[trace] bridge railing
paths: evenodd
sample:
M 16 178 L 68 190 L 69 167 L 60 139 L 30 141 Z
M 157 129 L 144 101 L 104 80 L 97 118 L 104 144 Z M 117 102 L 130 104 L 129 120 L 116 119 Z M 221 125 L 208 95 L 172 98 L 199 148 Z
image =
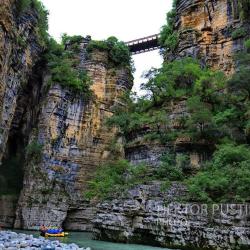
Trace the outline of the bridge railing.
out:
M 157 49 L 161 48 L 160 47 L 159 43 L 159 39 L 160 35 L 159 34 L 155 34 L 155 35 L 148 36 L 143 38 L 132 40 L 125 43 L 129 48 L 131 53 L 133 54 L 137 54 L 146 52 L 151 51 Z
M 158 40 L 160 36 L 160 34 L 156 34 L 154 35 L 148 36 L 143 38 L 132 40 L 125 43 L 125 44 L 129 46 L 140 43 L 146 42 L 152 40 Z

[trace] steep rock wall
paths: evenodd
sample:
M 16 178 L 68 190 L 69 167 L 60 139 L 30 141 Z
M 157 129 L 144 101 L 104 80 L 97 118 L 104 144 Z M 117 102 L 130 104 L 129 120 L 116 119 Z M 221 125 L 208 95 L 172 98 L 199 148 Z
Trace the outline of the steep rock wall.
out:
M 144 185 L 140 185 L 128 191 L 127 196 L 107 202 L 103 203 L 98 206 L 98 213 L 94 220 L 94 232 L 97 239 L 109 240 L 117 242 L 134 243 L 139 243 L 172 248 L 185 249 L 223 249 L 227 250 L 234 249 L 248 249 L 250 244 L 250 235 L 248 215 L 250 204 L 239 205 L 233 204 L 219 204 L 208 206 L 204 204 L 186 203 L 180 203 L 175 201 L 185 196 L 185 188 L 181 185 L 175 182 L 166 192 L 162 192 L 161 183 L 157 182 Z
M 0 195 L 6 192 L 5 187 L 11 185 L 6 177 L 6 173 L 19 176 L 15 190 L 10 191 L 19 193 L 22 186 L 22 162 L 17 162 L 15 173 L 10 170 L 12 160 L 17 158 L 17 154 L 21 155 L 26 141 L 27 142 L 30 129 L 34 124 L 36 120 L 37 105 L 39 101 L 40 86 L 39 77 L 42 72 L 39 68 L 41 64 L 41 55 L 44 49 L 40 44 L 37 33 L 38 13 L 33 9 L 25 13 L 18 12 L 17 8 L 16 1 L 12 0 L 2 0 L 0 8 Z M 7 207 L 4 209 L 0 209 L 0 222 L 7 226 L 13 226 L 13 221 L 15 217 L 15 212 L 13 208 L 16 207 L 16 198 L 10 198 L 1 200 L 1 208 Z M 9 165 L 5 162 L 11 162 Z M 12 197 L 15 197 L 19 194 L 16 194 Z
M 9 195 L 5 195 L 0 197 L 0 226 L 2 227 L 11 228 L 13 225 L 15 220 L 15 216 L 16 206 L 18 199 L 18 197 Z
M 241 208 L 212 212 L 208 209 L 205 214 L 188 211 L 184 209 L 197 206 L 201 209 L 202 205 L 192 203 L 186 204 L 176 203 L 174 199 L 181 200 L 180 194 L 185 195 L 185 188 L 177 185 L 168 189 L 167 194 L 161 190 L 161 183 L 138 186 L 128 192 L 128 196 L 119 198 L 99 204 L 97 208 L 97 213 L 94 219 L 94 231 L 97 239 L 112 240 L 112 241 L 146 243 L 159 246 L 189 249 L 248 249 L 250 244 L 249 229 L 249 204 L 246 204 L 245 214 L 241 214 Z M 173 60 L 189 56 L 198 59 L 201 63 L 214 69 L 223 71 L 226 75 L 230 75 L 235 71 L 234 53 L 243 50 L 244 39 L 249 36 L 249 23 L 241 21 L 239 17 L 239 1 L 234 1 L 220 0 L 213 1 L 195 0 L 178 0 L 177 5 L 177 17 L 174 25 L 179 34 L 179 41 L 176 50 L 165 54 L 165 60 Z M 213 151 L 213 146 L 203 142 L 192 142 L 187 138 L 179 138 L 173 143 L 154 143 L 144 140 L 143 136 L 150 132 L 150 128 L 146 127 L 139 131 L 132 132 L 125 147 L 125 157 L 134 164 L 145 162 L 156 168 L 163 153 L 167 153 L 172 148 L 177 153 L 184 153 L 189 155 L 191 165 L 195 171 L 204 160 L 208 159 Z M 171 128 L 176 129 L 180 128 L 178 121 L 188 115 L 186 99 L 170 102 L 168 107 L 161 107 L 167 110 Z M 235 30 L 244 29 L 244 35 L 235 35 Z M 234 204 L 228 204 L 234 208 Z M 170 211 L 170 213 L 163 212 Z
M 250 31 L 249 21 L 240 19 L 240 1 L 220 0 L 213 1 L 207 0 L 178 0 L 176 8 L 176 16 L 174 24 L 174 30 L 178 32 L 178 44 L 176 49 L 172 51 L 165 51 L 164 60 L 169 61 L 186 57 L 191 57 L 199 60 L 203 65 L 223 72 L 229 76 L 235 71 L 235 66 L 234 54 L 244 49 L 244 40 L 249 37 Z M 189 138 L 177 138 L 174 144 L 168 144 L 164 146 L 160 143 L 153 144 L 142 140 L 143 135 L 147 134 L 148 128 L 133 132 L 128 144 L 125 148 L 125 152 L 127 159 L 134 163 L 146 162 L 157 166 L 160 158 L 163 153 L 174 147 L 176 152 L 189 154 L 191 165 L 196 168 L 205 160 L 209 158 L 214 146 L 203 142 L 191 142 Z M 170 102 L 168 107 L 161 107 L 168 112 L 171 128 L 178 130 L 178 120 L 185 118 L 189 114 L 186 105 L 186 100 L 178 100 L 180 101 Z
M 218 0 L 214 1 L 194 0 L 196 1 L 186 0 L 179 0 L 177 3 L 177 16 L 175 24 L 175 29 L 179 31 L 179 43 L 175 53 L 167 53 L 165 58 L 166 60 L 190 56 L 199 59 L 205 65 L 224 72 L 229 75 L 234 72 L 233 54 L 243 49 L 243 43 L 244 39 L 249 33 L 249 24 L 240 20 L 240 3 L 236 1 Z M 233 33 L 236 31 L 241 29 L 245 30 L 234 37 Z
M 0 122 L 0 160 L 1 160 L 5 151 L 10 129 L 15 113 L 17 106 L 17 100 L 23 85 L 27 84 L 29 78 L 32 72 L 32 69 L 39 60 L 42 50 L 41 46 L 39 45 L 37 35 L 35 29 L 37 22 L 37 14 L 32 11 L 23 15 L 18 16 L 16 12 L 15 1 L 11 0 L 4 0 L 1 2 L 0 17 L 0 52 L 1 56 L 0 61 L 0 77 L 1 81 L 0 88 L 0 113 L 1 117 Z
M 106 161 L 111 157 L 108 147 L 114 137 L 115 131 L 108 129 L 105 125 L 105 119 L 111 115 L 111 107 L 117 105 L 116 100 L 119 95 L 125 90 L 131 88 L 130 73 L 126 68 L 116 68 L 110 69 L 108 66 L 108 58 L 106 53 L 94 51 L 90 60 L 85 58 L 86 41 L 80 44 L 81 48 L 80 57 L 80 66 L 87 71 L 92 82 L 93 98 L 87 99 L 80 95 L 76 95 L 70 91 L 62 88 L 56 84 L 51 87 L 42 102 L 36 131 L 33 131 L 31 141 L 35 138 L 43 146 L 42 157 L 42 162 L 38 164 L 27 163 L 24 179 L 24 186 L 19 201 L 17 212 L 17 218 L 15 223 L 15 227 L 28 229 L 37 228 L 41 223 L 45 224 L 61 225 L 67 217 L 65 224 L 69 229 L 89 229 L 90 225 L 75 224 L 76 216 L 82 219 L 81 211 L 85 211 L 86 202 L 83 198 L 83 194 L 86 189 L 87 181 L 90 180 L 97 167 Z M 46 86 L 46 79 L 44 83 Z

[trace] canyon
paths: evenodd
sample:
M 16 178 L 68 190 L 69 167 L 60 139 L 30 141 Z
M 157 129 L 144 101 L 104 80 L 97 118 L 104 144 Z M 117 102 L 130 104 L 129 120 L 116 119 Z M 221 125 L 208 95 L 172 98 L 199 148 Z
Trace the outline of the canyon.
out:
M 0 194 L 0 225 L 10 228 L 37 230 L 41 224 L 61 226 L 68 230 L 85 231 L 92 231 L 97 239 L 130 243 L 139 243 L 167 247 L 193 249 L 248 249 L 250 244 L 250 222 L 248 213 L 241 214 L 241 206 L 232 204 L 223 214 L 217 209 L 215 213 L 209 207 L 204 214 L 200 203 L 180 203 L 179 200 L 187 194 L 186 186 L 174 182 L 167 190 L 162 190 L 160 180 L 138 185 L 110 200 L 102 201 L 95 199 L 89 201 L 84 195 L 90 181 L 98 167 L 113 159 L 112 144 L 118 145 L 116 154 L 134 164 L 146 163 L 153 168 L 157 167 L 163 154 L 172 148 L 179 154 L 185 153 L 189 156 L 192 168 L 196 170 L 200 168 L 201 163 L 211 155 L 213 150 L 210 144 L 189 141 L 188 138 L 178 138 L 174 144 L 149 143 L 141 139 L 142 131 L 134 131 L 125 145 L 124 138 L 117 136 L 117 129 L 106 127 L 106 119 L 112 116 L 114 108 L 123 104 L 118 97 L 133 87 L 132 70 L 124 66 L 110 66 L 110 59 L 107 52 L 96 49 L 89 54 L 86 49 L 92 38 L 84 37 L 78 41 L 67 44 L 64 50 L 73 53 L 78 63 L 77 67 L 86 71 L 91 81 L 92 97 L 78 95 L 57 83 L 49 84 L 50 74 L 44 58 L 45 46 L 40 43 L 36 28 L 38 21 L 38 13 L 33 9 L 17 15 L 16 0 L 2 0 L 0 8 L 0 182 L 0 189 L 8 185 L 8 179 L 4 174 L 9 167 L 8 162 L 16 162 L 12 173 L 17 176 L 13 194 Z M 206 65 L 215 70 L 221 70 L 229 77 L 235 70 L 234 54 L 244 50 L 244 40 L 250 35 L 250 24 L 240 19 L 239 2 L 226 0 L 207 1 L 201 0 L 177 0 L 174 29 L 179 32 L 179 42 L 175 51 L 167 51 L 164 55 L 165 62 L 187 57 L 197 58 L 202 65 Z M 188 115 L 185 98 L 178 102 L 172 102 L 168 109 L 170 113 L 169 118 L 172 126 L 178 129 L 178 120 Z M 28 158 L 23 149 L 37 141 L 42 147 L 40 159 Z M 77 43 L 79 49 L 76 54 L 73 46 Z M 200 212 L 192 212 L 193 207 Z M 244 29 L 243 33 L 235 32 Z M 171 225 L 171 221 L 178 222 Z

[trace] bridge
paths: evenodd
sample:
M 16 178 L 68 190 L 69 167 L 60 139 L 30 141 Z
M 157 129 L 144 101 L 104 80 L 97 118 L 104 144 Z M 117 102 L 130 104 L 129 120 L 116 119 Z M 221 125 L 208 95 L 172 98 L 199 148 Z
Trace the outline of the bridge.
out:
M 137 54 L 143 53 L 146 52 L 155 50 L 160 48 L 159 42 L 159 38 L 160 34 L 156 34 L 154 35 L 153 35 L 146 37 L 130 41 L 125 43 L 129 48 L 132 55 Z

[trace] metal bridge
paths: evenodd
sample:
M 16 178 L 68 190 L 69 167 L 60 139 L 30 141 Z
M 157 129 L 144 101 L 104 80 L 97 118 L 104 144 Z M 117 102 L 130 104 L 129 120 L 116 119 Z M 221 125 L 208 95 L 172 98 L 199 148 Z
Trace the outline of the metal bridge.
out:
M 129 47 L 130 51 L 133 55 L 155 50 L 160 48 L 159 41 L 159 34 L 155 34 L 155 35 L 150 36 L 134 40 L 125 43 Z

